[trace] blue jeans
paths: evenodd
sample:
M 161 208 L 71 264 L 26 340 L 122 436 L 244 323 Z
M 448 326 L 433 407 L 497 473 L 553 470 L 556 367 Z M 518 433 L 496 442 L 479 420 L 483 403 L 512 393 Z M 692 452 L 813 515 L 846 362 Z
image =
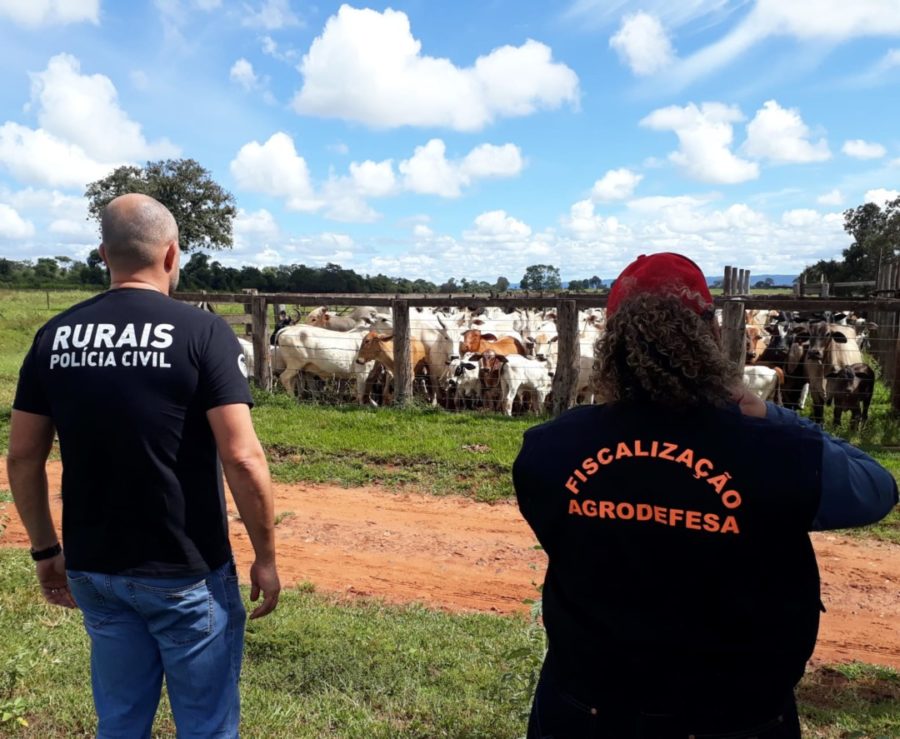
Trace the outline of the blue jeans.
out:
M 238 737 L 239 715 L 239 683 L 246 616 L 240 595 L 234 564 L 230 562 L 205 576 L 182 578 L 148 578 L 101 574 L 68 570 L 70 589 L 84 617 L 84 624 L 91 641 L 91 667 L 94 702 L 99 721 L 97 739 L 150 739 L 164 674 L 179 738 Z

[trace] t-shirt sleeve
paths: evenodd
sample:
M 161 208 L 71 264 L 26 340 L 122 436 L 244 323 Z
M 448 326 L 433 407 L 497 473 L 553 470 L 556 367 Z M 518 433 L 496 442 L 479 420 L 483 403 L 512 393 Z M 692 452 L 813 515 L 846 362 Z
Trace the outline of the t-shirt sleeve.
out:
M 252 407 L 253 403 L 247 379 L 247 365 L 241 346 L 229 325 L 223 320 L 216 318 L 212 322 L 206 344 L 199 358 L 199 394 L 205 410 L 228 404 L 245 403 Z
M 51 412 L 50 405 L 41 380 L 38 369 L 38 345 L 41 333 L 38 333 L 21 367 L 13 408 L 17 410 L 39 415 L 50 416 Z

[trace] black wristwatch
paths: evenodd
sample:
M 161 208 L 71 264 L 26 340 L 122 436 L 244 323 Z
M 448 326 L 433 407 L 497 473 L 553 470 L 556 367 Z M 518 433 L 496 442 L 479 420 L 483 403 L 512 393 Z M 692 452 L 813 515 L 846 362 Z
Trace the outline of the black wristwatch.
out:
M 63 550 L 59 542 L 47 548 L 40 550 L 34 550 L 33 547 L 30 551 L 31 557 L 36 562 L 52 558 L 60 554 Z

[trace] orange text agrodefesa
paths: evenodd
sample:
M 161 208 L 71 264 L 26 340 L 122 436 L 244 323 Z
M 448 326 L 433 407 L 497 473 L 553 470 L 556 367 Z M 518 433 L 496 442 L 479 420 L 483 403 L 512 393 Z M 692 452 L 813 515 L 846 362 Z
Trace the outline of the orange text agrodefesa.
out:
M 698 480 L 703 480 L 712 487 L 726 509 L 733 510 L 741 506 L 742 499 L 739 491 L 729 488 L 732 476 L 728 471 L 716 472 L 715 465 L 710 459 L 698 455 L 692 448 L 681 448 L 676 444 L 663 441 L 647 441 L 635 440 L 600 449 L 595 455 L 586 459 L 571 474 L 564 486 L 575 495 L 580 493 L 579 483 L 585 483 L 603 467 L 625 458 L 647 458 L 660 459 L 684 466 Z M 739 533 L 738 522 L 734 515 L 680 509 L 642 503 L 600 501 L 572 498 L 569 502 L 569 514 L 615 520 L 632 520 L 659 524 L 717 533 Z

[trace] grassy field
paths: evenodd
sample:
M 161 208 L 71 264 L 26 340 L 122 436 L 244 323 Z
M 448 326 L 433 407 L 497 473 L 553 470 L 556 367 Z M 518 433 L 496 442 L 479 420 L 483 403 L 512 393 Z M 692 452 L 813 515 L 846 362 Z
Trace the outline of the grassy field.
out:
M 255 738 L 384 737 L 486 737 L 509 738 L 523 736 L 532 687 L 544 650 L 541 630 L 524 618 L 483 615 L 453 615 L 417 607 L 395 607 L 372 601 L 347 602 L 311 592 L 307 586 L 286 593 L 276 613 L 248 627 L 242 688 L 243 704 L 242 736 Z M 94 722 L 87 670 L 88 645 L 78 614 L 44 605 L 33 583 L 33 569 L 26 553 L 0 549 L 0 633 L 8 635 L 0 640 L 0 735 L 50 739 L 92 736 Z M 900 735 L 900 674 L 887 669 L 853 664 L 815 669 L 801 682 L 799 694 L 806 737 L 895 737 Z M 169 710 L 162 708 L 154 736 L 174 735 Z
M 542 631 L 524 618 L 448 614 L 415 607 L 401 608 L 368 601 L 342 601 L 302 587 L 287 594 L 275 616 L 249 626 L 244 690 L 244 737 L 521 737 L 534 676 L 543 648 Z M 487 502 L 511 496 L 510 472 L 522 433 L 538 419 L 503 417 L 478 413 L 451 414 L 420 407 L 404 411 L 298 404 L 284 394 L 258 394 L 253 417 L 278 481 L 327 481 L 344 485 L 379 484 L 395 490 L 410 487 L 435 494 L 462 494 Z M 39 598 L 27 554 L 0 550 L 0 673 L 0 736 L 71 737 L 92 735 L 93 717 L 87 673 L 87 646 L 79 615 L 45 607 Z M 810 737 L 900 737 L 900 676 L 894 672 L 864 665 L 822 667 L 806 676 L 800 688 L 803 722 Z M 0 292 L 0 452 L 6 449 L 8 421 L 19 366 L 37 328 L 49 317 L 90 294 L 82 292 L 51 293 L 49 309 L 44 293 Z M 855 439 L 897 475 L 900 471 L 900 425 L 886 417 L 886 392 L 880 388 L 869 426 Z M 900 512 L 882 523 L 853 533 L 900 543 Z M 164 709 L 157 728 L 159 737 L 172 735 L 171 717 Z M 0 491 L 0 509 L 9 504 L 9 491 Z M 0 510 L 0 539 L 5 513 Z

